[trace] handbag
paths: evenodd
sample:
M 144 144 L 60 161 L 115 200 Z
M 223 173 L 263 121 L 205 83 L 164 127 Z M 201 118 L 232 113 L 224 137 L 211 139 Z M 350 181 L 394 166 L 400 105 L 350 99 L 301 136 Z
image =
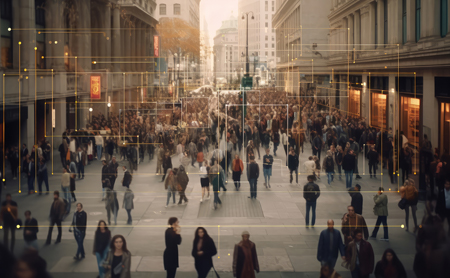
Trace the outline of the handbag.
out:
M 405 209 L 407 204 L 407 200 L 404 198 L 403 198 L 399 201 L 398 206 L 401 210 L 404 210 Z
M 217 278 L 221 278 L 220 277 L 215 268 L 213 264 L 212 267 L 215 273 Z

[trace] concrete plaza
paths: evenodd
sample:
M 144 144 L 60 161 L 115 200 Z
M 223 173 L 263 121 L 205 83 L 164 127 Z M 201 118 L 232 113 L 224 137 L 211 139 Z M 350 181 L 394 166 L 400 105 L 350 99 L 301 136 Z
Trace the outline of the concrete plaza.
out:
M 317 215 L 315 228 L 305 228 L 305 201 L 302 194 L 303 185 L 307 182 L 303 169 L 303 163 L 312 152 L 308 144 L 300 158 L 299 185 L 289 183 L 289 172 L 285 166 L 284 150 L 280 149 L 274 163 L 270 190 L 263 186 L 262 161 L 257 159 L 261 169 L 261 175 L 258 181 L 258 196 L 256 200 L 249 200 L 249 184 L 243 174 L 241 190 L 235 191 L 230 174 L 227 186 L 228 191 L 219 194 L 223 204 L 216 210 L 212 210 L 212 198 L 200 204 L 201 190 L 197 168 L 187 168 L 190 180 L 187 191 L 188 204 L 165 206 L 167 195 L 160 175 L 155 175 L 156 161 L 148 162 L 148 155 L 134 174 L 131 187 L 135 195 L 132 225 L 126 225 L 126 212 L 122 207 L 124 189 L 121 185 L 123 174 L 121 168 L 115 185 L 120 206 L 117 225 L 110 225 L 112 235 L 121 234 L 125 236 L 129 250 L 132 254 L 132 277 L 165 277 L 162 254 L 165 247 L 164 236 L 168 218 L 174 216 L 180 219 L 182 242 L 179 247 L 180 257 L 179 277 L 196 277 L 191 251 L 195 228 L 199 226 L 205 227 L 216 243 L 218 254 L 213 259 L 216 269 L 222 277 L 232 277 L 232 261 L 234 244 L 240 242 L 242 230 L 250 231 L 250 240 L 256 243 L 261 273 L 256 277 L 318 277 L 320 265 L 316 258 L 319 235 L 326 226 L 327 219 L 335 219 L 335 228 L 340 229 L 341 219 L 351 201 L 343 180 L 339 181 L 337 174 L 332 184 L 327 185 L 325 172 L 317 182 L 321 190 L 321 195 L 317 202 Z M 30 210 L 40 224 L 38 236 L 41 256 L 47 260 L 49 270 L 54 277 L 97 277 L 96 259 L 92 252 L 94 234 L 98 221 L 106 218 L 106 212 L 102 198 L 100 177 L 101 163 L 95 159 L 91 164 L 85 167 L 86 175 L 83 180 L 77 180 L 76 187 L 77 202 L 81 202 L 88 215 L 88 227 L 85 241 L 86 259 L 79 261 L 72 259 L 77 249 L 73 234 L 68 232 L 72 217 L 67 217 L 63 224 L 62 242 L 57 245 L 53 244 L 57 231 L 53 230 L 52 245 L 44 246 L 49 224 L 48 216 L 53 195 L 17 194 L 18 182 L 9 179 L 6 191 L 13 194 L 13 199 L 19 204 L 19 215 L 23 219 L 24 210 Z M 409 277 L 415 277 L 412 268 L 415 251 L 415 235 L 400 228 L 404 221 L 404 212 L 397 207 L 399 197 L 397 184 L 390 185 L 386 169 L 383 178 L 370 179 L 361 154 L 359 164 L 362 180 L 352 182 L 362 185 L 364 200 L 363 214 L 371 232 L 377 219 L 373 212 L 373 198 L 379 186 L 383 184 L 389 199 L 389 242 L 370 240 L 375 253 L 375 261 L 380 260 L 385 248 L 393 248 L 406 268 Z M 56 155 L 53 166 L 54 175 L 50 177 L 50 191 L 60 190 L 61 163 Z M 24 247 L 21 230 L 16 232 L 16 243 L 15 254 L 19 255 Z M 340 258 L 335 269 L 344 277 L 350 277 L 350 273 L 340 265 Z M 418 218 L 419 224 L 423 214 L 424 204 L 420 202 L 418 206 Z M 178 159 L 172 157 L 174 168 L 179 165 Z M 383 229 L 379 230 L 378 238 L 383 237 Z M 26 181 L 22 178 L 22 188 L 26 188 Z M 123 161 L 118 164 L 128 166 L 128 162 Z M 211 272 L 208 277 L 216 277 Z M 49 175 L 52 168 L 49 163 Z M 413 226 L 410 218 L 411 231 Z

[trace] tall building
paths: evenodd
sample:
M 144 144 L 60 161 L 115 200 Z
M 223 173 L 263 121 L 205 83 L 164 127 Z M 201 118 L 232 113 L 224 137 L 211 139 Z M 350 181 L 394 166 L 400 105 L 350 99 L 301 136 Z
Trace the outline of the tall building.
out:
M 249 74 L 256 77 L 256 81 L 258 80 L 259 85 L 267 85 L 272 78 L 271 73 L 276 69 L 276 49 L 275 30 L 272 25 L 272 20 L 275 13 L 275 0 L 239 0 L 238 5 L 238 19 L 239 41 L 239 53 L 240 61 L 246 63 L 246 56 L 247 16 L 248 12 L 248 52 L 250 63 L 250 67 Z
M 214 67 L 215 83 L 218 84 L 232 83 L 234 81 L 239 80 L 239 78 L 242 74 L 242 68 L 239 63 L 238 32 L 238 19 L 232 14 L 229 19 L 222 22 L 221 27 L 216 31 L 216 35 L 214 38 Z
M 145 98 L 142 87 L 152 83 L 153 75 L 145 72 L 154 72 L 154 60 L 148 57 L 154 56 L 153 42 L 157 21 L 154 15 L 156 1 L 110 0 L 51 1 L 47 0 L 26 0 L 20 1 L 2 0 L 0 5 L 1 13 L 1 50 L 0 54 L 1 70 L 4 78 L 0 80 L 5 108 L 5 116 L 0 112 L 0 121 L 8 132 L 4 144 L 10 146 L 25 142 L 29 147 L 46 138 L 56 149 L 61 142 L 61 136 L 66 129 L 74 130 L 85 129 L 89 121 L 89 116 L 100 113 L 117 112 Z M 90 29 L 103 31 L 85 32 Z M 152 94 L 152 89 L 149 85 L 148 93 Z M 59 30 L 54 32 L 43 32 L 47 30 Z M 93 88 L 100 89 L 91 92 Z
M 371 126 L 386 129 L 392 128 L 394 132 L 403 132 L 412 148 L 418 152 L 424 135 L 431 141 L 433 148 L 438 148 L 442 152 L 450 149 L 450 89 L 450 52 L 450 22 L 448 18 L 450 7 L 447 0 L 426 1 L 422 0 L 399 1 L 387 0 L 374 0 L 348 1 L 334 0 L 329 2 L 331 10 L 328 16 L 332 30 L 330 34 L 330 49 L 332 50 L 328 66 L 334 73 L 333 79 L 335 86 L 336 95 L 340 96 L 335 105 L 351 114 L 365 117 Z
M 208 85 L 213 81 L 212 78 L 213 75 L 212 70 L 212 49 L 210 44 L 210 40 L 208 26 L 206 19 L 203 18 L 202 23 L 201 38 L 200 43 L 201 41 L 201 54 L 200 52 L 201 60 L 201 67 L 202 85 Z
M 329 4 L 329 0 L 302 1 L 300 0 L 277 0 L 276 12 L 273 18 L 272 24 L 276 31 L 277 73 L 277 89 L 286 91 L 290 93 L 297 94 L 304 92 L 309 88 L 315 88 L 319 95 L 325 95 L 331 92 L 325 87 L 329 86 L 330 76 L 327 69 L 329 23 L 327 17 L 329 12 L 325 7 Z

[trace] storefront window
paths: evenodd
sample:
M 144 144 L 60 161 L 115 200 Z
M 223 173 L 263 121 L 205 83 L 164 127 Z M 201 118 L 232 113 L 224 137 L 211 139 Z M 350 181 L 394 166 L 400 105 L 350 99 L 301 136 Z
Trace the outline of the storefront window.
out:
M 408 144 L 417 150 L 419 147 L 419 142 L 420 108 L 420 104 L 421 100 L 417 98 L 407 97 L 401 96 L 401 129 L 408 140 Z
M 378 127 L 378 128 L 387 129 L 387 110 L 386 112 L 387 95 L 380 93 L 372 93 L 371 98 L 371 126 Z
M 361 117 L 360 116 L 361 107 L 360 109 L 361 94 L 361 90 L 359 89 L 350 89 L 349 92 L 349 96 L 348 111 L 351 116 Z
M 440 150 L 441 154 L 446 150 L 450 150 L 450 140 L 447 139 L 450 138 L 450 103 L 441 103 L 440 128 Z

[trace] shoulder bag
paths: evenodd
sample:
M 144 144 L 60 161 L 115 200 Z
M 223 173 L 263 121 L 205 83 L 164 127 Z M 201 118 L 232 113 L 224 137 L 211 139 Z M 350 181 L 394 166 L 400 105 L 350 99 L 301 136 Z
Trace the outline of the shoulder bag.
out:
M 407 200 L 404 198 L 403 198 L 399 201 L 398 206 L 401 210 L 404 210 L 407 204 Z

